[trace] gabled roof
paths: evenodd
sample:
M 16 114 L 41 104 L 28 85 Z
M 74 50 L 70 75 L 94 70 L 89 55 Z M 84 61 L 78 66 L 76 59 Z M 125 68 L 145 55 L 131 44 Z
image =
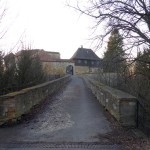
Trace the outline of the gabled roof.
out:
M 72 59 L 80 59 L 93 60 L 100 60 L 100 58 L 90 49 L 85 48 L 81 47 L 82 48 L 78 48 L 77 50 L 71 58 Z

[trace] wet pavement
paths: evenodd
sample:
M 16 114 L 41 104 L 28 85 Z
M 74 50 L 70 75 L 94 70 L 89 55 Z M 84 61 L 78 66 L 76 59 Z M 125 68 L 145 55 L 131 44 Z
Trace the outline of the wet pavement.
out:
M 86 143 L 78 144 L 80 143 L 63 144 L 48 144 L 50 143 L 46 144 L 46 143 L 39 144 L 35 143 L 37 144 L 12 144 L 5 146 L 6 147 L 2 149 L 5 150 L 11 150 L 9 149 L 14 150 L 122 150 L 122 147 L 119 145 L 108 145 L 92 144 L 88 143 L 84 144 Z M 0 148 L 1 150 L 1 146 Z
M 0 142 L 1 146 L 0 147 L 8 145 L 8 143 L 43 143 L 47 142 L 55 143 L 76 142 L 80 143 L 85 142 L 85 143 L 92 142 L 101 142 L 97 135 L 104 135 L 112 131 L 110 124 L 106 117 L 105 118 L 104 112 L 99 103 L 89 90 L 81 79 L 73 75 L 71 82 L 62 90 L 57 93 L 57 95 L 47 99 L 47 102 L 37 114 L 30 120 L 11 127 L 0 128 Z M 104 148 L 106 149 L 110 147 L 109 146 Z

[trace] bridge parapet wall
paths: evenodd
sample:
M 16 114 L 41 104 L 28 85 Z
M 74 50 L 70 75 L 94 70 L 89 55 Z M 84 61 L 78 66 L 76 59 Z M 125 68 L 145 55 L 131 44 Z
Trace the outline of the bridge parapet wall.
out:
M 27 88 L 17 92 L 10 93 L 6 95 L 0 97 L 0 125 L 4 124 L 6 122 L 11 121 L 9 122 L 14 122 L 21 118 L 22 115 L 30 112 L 31 109 L 36 105 L 41 103 L 46 98 L 51 95 L 58 90 L 70 80 L 70 76 L 66 76 L 55 80 L 38 85 L 33 87 Z
M 110 87 L 100 83 L 99 81 L 94 80 L 94 79 L 90 77 L 92 76 L 84 75 L 82 77 L 85 81 L 90 89 L 91 89 L 93 93 L 101 104 L 105 107 L 105 109 L 109 111 L 111 115 L 115 117 L 122 126 L 132 127 L 136 127 L 137 121 L 137 101 L 136 97 L 124 92 Z

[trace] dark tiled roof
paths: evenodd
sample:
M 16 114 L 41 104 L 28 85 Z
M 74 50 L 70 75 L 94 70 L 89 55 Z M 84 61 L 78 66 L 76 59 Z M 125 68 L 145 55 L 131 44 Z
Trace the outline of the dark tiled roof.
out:
M 100 60 L 100 58 L 90 49 L 84 48 L 80 47 L 82 48 L 78 48 L 78 49 L 74 54 L 71 59 L 80 59 L 93 60 Z

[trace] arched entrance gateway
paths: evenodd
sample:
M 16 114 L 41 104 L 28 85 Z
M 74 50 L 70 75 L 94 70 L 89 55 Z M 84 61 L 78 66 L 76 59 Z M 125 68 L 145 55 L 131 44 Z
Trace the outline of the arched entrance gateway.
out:
M 66 74 L 68 74 L 73 75 L 74 74 L 73 70 L 73 66 L 72 65 L 68 65 L 66 68 Z

